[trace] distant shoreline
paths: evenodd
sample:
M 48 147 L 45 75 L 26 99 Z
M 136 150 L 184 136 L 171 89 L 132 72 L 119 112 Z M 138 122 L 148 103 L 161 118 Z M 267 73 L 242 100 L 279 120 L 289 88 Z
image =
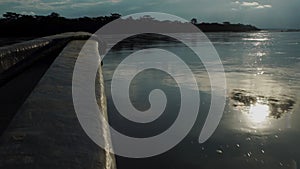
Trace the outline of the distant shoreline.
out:
M 196 26 L 202 31 L 205 32 L 247 32 L 260 31 L 262 30 L 256 27 L 251 25 L 237 24 L 233 24 L 229 22 L 223 22 L 222 24 L 218 23 L 207 23 L 193 24 Z
M 18 39 L 23 38 L 41 37 L 46 36 L 68 32 L 85 32 L 94 33 L 103 26 L 117 19 L 121 18 L 121 14 L 113 13 L 109 16 L 70 18 L 61 17 L 58 13 L 54 13 L 54 12 L 47 16 L 34 15 L 24 15 L 11 12 L 7 12 L 0 20 L 0 38 L 14 38 Z M 143 25 L 145 27 L 167 33 L 189 33 L 186 27 L 187 22 L 172 21 L 166 20 L 162 21 L 156 20 L 150 16 L 147 15 L 136 19 L 131 18 L 121 19 L 122 29 L 116 29 L 114 33 L 119 34 L 134 33 L 130 27 L 139 26 Z M 235 24 L 229 22 L 217 23 L 197 23 L 197 19 L 193 18 L 190 22 L 200 29 L 203 32 L 255 32 L 259 31 L 284 32 L 296 32 L 300 31 L 299 29 L 260 29 L 255 26 L 242 24 L 241 23 Z
M 77 32 L 81 31 L 85 32 L 94 33 L 100 28 L 109 23 L 117 19 L 121 18 L 121 14 L 113 13 L 109 16 L 89 17 L 73 18 L 69 18 L 61 17 L 58 13 L 54 13 L 54 12 L 47 16 L 33 15 L 24 15 L 12 12 L 8 12 L 5 14 L 3 14 L 3 18 L 0 18 L 0 37 L 39 37 L 62 33 L 67 32 Z M 186 27 L 187 22 L 171 21 L 168 20 L 160 21 L 150 16 L 146 15 L 136 19 L 131 18 L 121 19 L 124 21 L 121 21 L 124 27 L 115 31 L 119 34 L 131 32 L 132 28 L 127 28 L 128 23 L 132 26 L 142 26 L 148 27 L 148 26 L 152 29 L 159 29 L 163 28 L 162 32 L 171 33 L 183 33 L 187 32 Z M 201 31 L 206 32 L 242 32 L 261 31 L 256 27 L 251 25 L 237 24 L 231 24 L 230 22 L 216 23 L 197 23 L 192 18 L 191 23 L 198 27 Z
M 265 28 L 267 29 L 262 29 L 262 31 L 275 32 L 300 32 L 300 29 L 269 29 Z

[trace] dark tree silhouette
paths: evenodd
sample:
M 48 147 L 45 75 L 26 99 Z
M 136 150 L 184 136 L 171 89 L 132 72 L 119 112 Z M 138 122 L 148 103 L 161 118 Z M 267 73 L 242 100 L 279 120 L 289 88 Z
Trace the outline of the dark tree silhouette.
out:
M 48 16 L 51 18 L 57 18 L 61 16 L 57 13 L 53 12 Z
M 8 12 L 2 15 L 4 16 L 0 20 L 0 36 L 3 37 L 36 37 L 44 36 L 66 32 L 70 32 L 83 31 L 93 33 L 101 27 L 106 24 L 112 21 L 121 17 L 121 15 L 117 13 L 113 13 L 109 16 L 103 16 L 91 18 L 89 17 L 84 17 L 71 19 L 60 16 L 60 14 L 53 12 L 47 16 L 35 15 L 34 16 L 30 15 L 25 15 L 19 14 L 12 12 Z
M 20 18 L 21 16 L 22 15 L 12 12 L 5 12 L 7 13 L 3 14 L 4 19 L 9 20 L 16 20 Z
M 191 23 L 195 25 L 196 23 L 197 25 L 197 19 L 196 18 L 192 18 L 191 21 Z
M 106 24 L 121 17 L 121 15 L 117 13 L 112 13 L 108 16 L 91 17 L 71 18 L 73 19 L 62 17 L 57 13 L 53 12 L 47 16 L 33 15 L 35 16 L 18 14 L 13 12 L 6 12 L 0 20 L 0 37 L 37 37 L 51 35 L 66 32 L 70 32 L 83 31 L 93 33 Z M 138 25 L 138 23 L 142 23 L 148 27 L 154 29 L 160 29 L 154 26 L 156 25 L 163 24 L 166 29 L 165 31 L 176 32 L 185 32 L 185 23 L 177 21 L 168 21 L 170 20 L 159 21 L 152 17 L 147 15 L 137 19 L 130 18 L 122 19 L 124 22 L 124 27 L 121 28 L 118 33 L 124 33 L 133 29 L 127 26 L 129 23 Z M 260 30 L 255 27 L 250 25 L 235 24 L 231 24 L 228 22 L 224 22 L 223 24 L 213 23 L 204 23 L 198 24 L 196 18 L 191 19 L 191 23 L 198 27 L 200 29 L 205 32 L 214 32 L 227 31 L 236 32 L 253 31 Z

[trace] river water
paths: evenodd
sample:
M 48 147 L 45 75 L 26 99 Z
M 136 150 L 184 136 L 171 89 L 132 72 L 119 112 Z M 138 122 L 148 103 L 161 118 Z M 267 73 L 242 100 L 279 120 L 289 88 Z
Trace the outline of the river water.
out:
M 157 156 L 139 159 L 116 156 L 118 169 L 138 168 L 151 169 L 179 169 L 186 168 L 190 169 L 209 168 L 262 168 L 266 169 L 285 168 L 295 169 L 300 163 L 300 109 L 299 105 L 300 93 L 300 32 L 254 32 L 252 33 L 212 33 L 206 34 L 216 49 L 223 64 L 226 75 L 227 90 L 225 109 L 220 123 L 213 135 L 204 143 L 200 144 L 198 138 L 207 115 L 210 103 L 210 86 L 208 77 L 204 66 L 186 58 L 187 63 L 192 68 L 199 86 L 201 101 L 198 117 L 191 131 L 180 143 L 170 150 Z M 138 43 L 132 43 L 132 40 L 112 49 L 110 57 L 104 58 L 103 70 L 108 101 L 108 112 L 110 124 L 117 130 L 129 136 L 144 138 L 159 134 L 169 127 L 176 118 L 180 103 L 180 94 L 177 84 L 171 76 L 156 70 L 147 70 L 137 75 L 131 83 L 129 91 L 130 99 L 135 108 L 142 111 L 147 110 L 150 106 L 148 97 L 151 90 L 158 88 L 164 91 L 168 101 L 164 113 L 156 120 L 148 124 L 140 124 L 129 121 L 122 116 L 114 106 L 111 96 L 110 88 L 112 76 L 115 69 L 124 58 L 136 51 L 146 48 L 162 48 L 174 52 L 184 58 L 190 54 L 184 46 L 172 41 L 163 42 L 159 40 L 152 42 L 148 39 L 139 38 Z M 197 46 L 198 42 L 193 39 L 193 35 L 186 34 L 179 35 L 190 40 L 192 45 Z M 128 65 L 124 71 L 124 78 L 129 75 L 135 67 Z M 188 78 L 183 74 L 177 74 L 183 78 Z M 142 62 L 142 58 L 136 62 Z

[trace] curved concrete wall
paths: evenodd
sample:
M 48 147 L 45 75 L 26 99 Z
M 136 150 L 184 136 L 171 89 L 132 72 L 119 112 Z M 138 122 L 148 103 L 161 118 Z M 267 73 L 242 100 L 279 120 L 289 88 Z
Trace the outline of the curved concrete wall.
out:
M 76 39 L 88 39 L 92 34 L 81 32 L 75 33 L 67 33 L 51 36 L 41 38 L 0 48 L 0 61 L 2 64 L 2 68 L 0 72 L 0 105 L 1 109 L 0 118 L 0 136 L 25 100 L 29 95 L 54 60 L 59 54 L 67 44 L 70 41 Z
M 0 168 L 13 169 L 33 169 L 50 168 L 63 169 L 67 168 L 78 169 L 114 169 L 115 165 L 114 156 L 97 146 L 94 142 L 90 140 L 81 127 L 79 123 L 73 106 L 72 93 L 72 80 L 74 65 L 82 46 L 87 41 L 77 40 L 72 40 L 63 50 L 50 67 L 21 107 L 7 129 L 0 138 Z M 104 95 L 103 81 L 100 68 L 97 75 L 96 82 L 100 87 L 96 87 L 96 95 Z M 91 40 L 86 43 L 91 46 L 93 50 L 98 50 L 97 46 L 99 42 Z M 99 96 L 97 102 L 104 103 L 105 96 Z M 106 109 L 105 104 L 99 104 L 101 110 Z M 105 140 L 110 140 L 109 135 L 105 135 Z
M 35 40 L 29 41 L 22 43 L 16 44 L 9 46 L 1 47 L 0 50 L 0 73 L 10 68 L 19 62 L 29 57 L 35 52 L 44 47 L 50 44 L 51 40 L 41 39 L 37 39 Z
M 41 38 L 12 45 L 8 46 L 0 47 L 0 85 L 7 81 L 11 77 L 21 72 L 29 66 L 46 55 L 56 50 L 63 48 L 69 41 L 74 40 L 81 40 L 79 39 L 85 40 L 91 37 L 91 34 L 83 32 L 77 32 L 75 33 L 67 33 L 56 35 Z

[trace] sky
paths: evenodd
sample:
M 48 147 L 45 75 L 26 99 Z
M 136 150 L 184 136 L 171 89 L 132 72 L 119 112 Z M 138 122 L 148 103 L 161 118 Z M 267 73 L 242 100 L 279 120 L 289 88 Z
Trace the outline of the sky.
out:
M 26 14 L 48 15 L 52 12 L 56 12 L 66 17 L 98 16 L 105 15 L 110 15 L 110 13 L 119 13 L 123 15 L 127 15 L 139 12 L 160 12 L 172 14 L 188 20 L 193 18 L 197 18 L 199 22 L 221 22 L 228 21 L 234 23 L 251 24 L 261 28 L 300 28 L 300 0 L 60 0 L 62 1 L 54 0 L 0 0 L 0 15 L 8 11 Z

